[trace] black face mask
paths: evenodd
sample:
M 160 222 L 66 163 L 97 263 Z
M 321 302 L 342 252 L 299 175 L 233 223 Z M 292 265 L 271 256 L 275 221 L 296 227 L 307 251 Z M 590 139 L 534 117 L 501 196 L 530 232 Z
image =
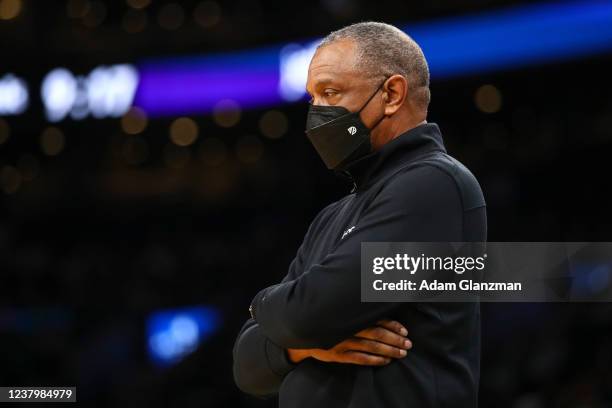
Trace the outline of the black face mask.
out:
M 307 115 L 306 134 L 328 168 L 340 171 L 346 164 L 364 156 L 371 152 L 370 132 L 385 118 L 384 114 L 372 128 L 368 129 L 360 118 L 360 113 L 368 104 L 381 88 L 386 80 L 382 83 L 358 111 L 352 112 L 342 106 L 333 106 L 311 105 Z

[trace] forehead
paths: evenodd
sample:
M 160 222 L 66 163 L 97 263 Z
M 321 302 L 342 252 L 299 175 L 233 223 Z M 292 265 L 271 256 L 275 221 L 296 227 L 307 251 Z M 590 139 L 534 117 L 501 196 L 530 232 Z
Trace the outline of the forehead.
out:
M 353 79 L 359 75 L 356 62 L 357 50 L 356 44 L 352 41 L 348 40 L 339 40 L 318 49 L 312 59 L 308 71 L 308 85 L 313 86 L 322 81 L 349 79 Z

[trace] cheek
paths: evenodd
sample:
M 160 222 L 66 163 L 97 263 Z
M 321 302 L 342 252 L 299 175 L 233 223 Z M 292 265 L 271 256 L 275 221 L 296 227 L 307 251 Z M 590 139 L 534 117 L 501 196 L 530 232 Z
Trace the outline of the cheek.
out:
M 384 145 L 392 138 L 389 129 L 389 121 L 384 119 L 374 128 L 370 132 L 370 138 L 372 146 L 373 151 L 380 149 Z M 376 119 L 377 121 L 380 117 Z
M 378 129 L 382 123 L 378 123 L 385 114 L 384 105 L 375 105 L 373 100 L 370 105 L 365 108 L 361 113 L 361 118 L 363 122 L 369 129 L 378 130 Z

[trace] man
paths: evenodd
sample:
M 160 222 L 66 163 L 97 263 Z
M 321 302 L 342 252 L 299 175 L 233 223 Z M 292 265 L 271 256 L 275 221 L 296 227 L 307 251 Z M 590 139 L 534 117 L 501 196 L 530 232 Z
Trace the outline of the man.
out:
M 312 223 L 283 282 L 258 292 L 251 304 L 251 317 L 243 327 L 234 346 L 234 373 L 237 384 L 245 392 L 262 396 L 278 393 L 280 407 L 358 408 L 431 407 L 476 407 L 479 377 L 480 317 L 479 303 L 361 303 L 360 298 L 361 242 L 437 242 L 486 241 L 486 220 L 485 203 L 478 182 L 466 168 L 447 154 L 437 125 L 425 122 L 430 98 L 428 66 L 420 48 L 412 39 L 396 28 L 387 24 L 368 22 L 351 25 L 332 33 L 321 42 L 309 66 L 307 89 L 312 98 L 307 120 L 307 134 L 327 166 L 352 178 L 355 186 L 349 195 L 323 209 Z M 406 339 L 406 326 L 410 331 L 410 340 Z

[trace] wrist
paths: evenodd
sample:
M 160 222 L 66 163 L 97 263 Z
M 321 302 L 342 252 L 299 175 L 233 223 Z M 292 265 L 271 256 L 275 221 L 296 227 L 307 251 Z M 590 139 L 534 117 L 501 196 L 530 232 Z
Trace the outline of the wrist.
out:
M 286 353 L 288 358 L 292 363 L 296 364 L 309 357 L 310 357 L 310 351 L 307 349 L 286 349 Z

